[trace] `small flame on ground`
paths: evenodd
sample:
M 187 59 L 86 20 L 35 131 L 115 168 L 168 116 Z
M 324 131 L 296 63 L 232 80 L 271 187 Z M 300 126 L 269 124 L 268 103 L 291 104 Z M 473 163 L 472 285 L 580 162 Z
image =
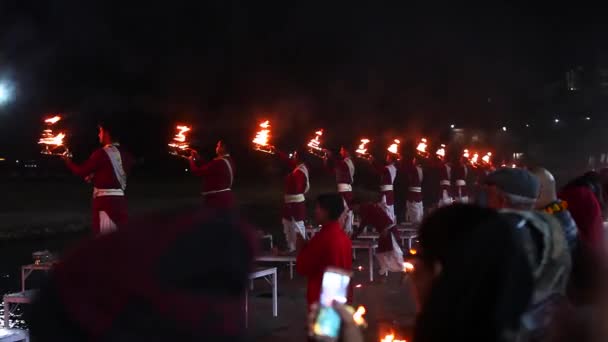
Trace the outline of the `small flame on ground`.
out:
M 408 262 L 404 262 L 403 265 L 404 272 L 406 273 L 414 271 L 414 265 L 412 263 Z
M 380 342 L 408 342 L 405 340 L 395 339 L 395 335 L 394 332 L 392 332 L 384 336 L 384 338 L 381 338 Z
M 411 248 L 410 250 L 409 248 L 409 253 L 412 255 L 416 255 L 417 253 L 417 249 L 413 248 Z
M 359 306 L 353 315 L 353 319 L 356 325 L 358 326 L 362 326 L 366 324 L 365 320 L 362 316 L 366 314 L 366 308 L 363 306 Z
M 392 153 L 393 154 L 398 154 L 399 150 L 399 148 L 400 140 L 396 139 L 394 139 L 394 143 L 393 143 L 387 148 L 388 152 Z

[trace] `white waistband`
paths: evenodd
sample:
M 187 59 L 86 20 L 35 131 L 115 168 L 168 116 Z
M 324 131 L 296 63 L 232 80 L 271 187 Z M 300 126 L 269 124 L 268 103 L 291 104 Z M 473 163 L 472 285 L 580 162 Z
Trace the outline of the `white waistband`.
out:
M 284 202 L 287 203 L 298 203 L 305 202 L 305 198 L 304 194 L 294 194 L 292 195 L 285 195 L 284 198 Z
M 93 193 L 93 198 L 103 197 L 112 196 L 123 196 L 125 195 L 123 190 L 121 189 L 102 189 L 94 188 Z
M 338 183 L 337 186 L 338 192 L 352 192 L 352 185 L 347 183 Z
M 393 191 L 393 185 L 380 185 L 380 191 Z
M 441 180 L 440 183 L 440 185 L 445 186 L 450 186 L 451 184 L 449 180 Z
M 459 179 L 455 181 L 455 185 L 458 186 L 466 186 L 466 181 L 461 179 Z
M 422 192 L 422 188 L 420 187 L 409 187 L 408 190 L 410 192 L 414 192 L 418 193 Z
M 203 192 L 200 194 L 203 196 L 213 194 L 220 193 L 224 192 L 231 191 L 231 188 L 225 188 L 227 189 L 215 190 Z

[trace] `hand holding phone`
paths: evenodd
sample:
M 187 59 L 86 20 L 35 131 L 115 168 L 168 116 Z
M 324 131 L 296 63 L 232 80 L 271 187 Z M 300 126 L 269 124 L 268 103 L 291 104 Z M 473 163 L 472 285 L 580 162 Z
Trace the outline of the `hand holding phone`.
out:
M 340 328 L 343 320 L 339 312 L 333 307 L 333 303 L 345 304 L 347 300 L 348 286 L 350 281 L 351 273 L 340 269 L 328 268 L 323 275 L 322 284 L 322 288 L 320 298 L 319 309 L 312 327 L 312 333 L 318 339 L 332 341 L 337 340 L 340 334 Z M 352 321 L 352 314 L 349 319 Z

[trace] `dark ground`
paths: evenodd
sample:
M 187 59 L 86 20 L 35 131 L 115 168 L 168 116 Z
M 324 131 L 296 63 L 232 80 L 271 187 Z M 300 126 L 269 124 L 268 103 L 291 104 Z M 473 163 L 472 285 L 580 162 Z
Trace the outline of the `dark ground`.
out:
M 88 235 L 89 228 L 91 187 L 72 178 L 54 180 L 18 179 L 0 183 L 0 190 L 3 194 L 0 204 L 0 291 L 4 293 L 20 291 L 20 266 L 32 262 L 31 252 L 48 249 L 59 254 Z M 279 318 L 273 319 L 271 313 L 271 288 L 262 280 L 257 280 L 250 296 L 250 332 L 256 341 L 283 341 L 288 338 L 299 341 L 305 338 L 304 324 L 306 320 L 305 279 L 296 275 L 295 280 L 290 280 L 288 268 L 278 265 L 279 269 Z M 413 320 L 414 305 L 409 290 L 409 281 L 401 283 L 400 275 L 392 275 L 386 284 L 377 283 L 370 284 L 368 280 L 368 269 L 356 273 L 352 282 L 363 285 L 355 291 L 355 302 L 367 306 L 370 325 L 366 332 L 368 340 L 378 340 L 379 333 L 395 328 L 402 335 L 407 335 Z M 135 216 L 195 204 L 200 200 L 198 179 L 186 177 L 181 179 L 160 180 L 132 179 L 128 190 L 130 215 Z M 282 196 L 282 183 L 280 179 L 264 179 L 263 182 L 235 186 L 243 217 L 260 229 L 273 234 L 275 242 L 282 246 L 284 241 L 280 219 L 280 211 Z M 333 183 L 327 178 L 313 180 L 313 188 L 307 198 L 315 198 L 318 193 L 335 190 Z M 45 275 L 34 273 L 28 280 L 28 286 L 36 287 Z M 355 264 L 368 265 L 366 254 L 361 251 Z M 359 192 L 360 197 L 369 197 L 369 192 Z

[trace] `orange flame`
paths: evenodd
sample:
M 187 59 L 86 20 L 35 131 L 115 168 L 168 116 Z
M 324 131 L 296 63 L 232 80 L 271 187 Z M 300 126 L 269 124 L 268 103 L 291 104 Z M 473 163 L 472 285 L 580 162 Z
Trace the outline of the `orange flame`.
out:
M 358 147 L 355 152 L 357 153 L 357 155 L 363 158 L 368 158 L 369 156 L 368 152 L 367 145 L 370 141 L 370 140 L 366 138 L 362 138 L 361 140 L 360 138 L 360 143 Z
M 270 122 L 271 121 L 267 120 L 259 124 L 259 127 L 263 129 L 257 132 L 255 137 L 252 141 L 255 149 L 263 152 L 272 153 L 272 145 L 270 145 L 271 132 L 270 128 L 271 128 Z
M 492 154 L 493 153 L 489 152 L 483 157 L 482 156 L 482 161 L 487 164 L 491 164 L 491 160 Z
M 426 138 L 422 138 L 418 145 L 416 149 L 420 154 L 425 155 L 427 154 L 427 146 L 428 148 L 427 140 Z
M 56 123 L 62 119 L 61 116 L 55 116 L 51 118 L 49 118 L 44 120 L 44 122 L 51 125 Z
M 173 139 L 173 142 L 169 143 L 168 146 L 179 150 L 187 150 L 189 147 L 189 143 L 187 142 L 187 138 L 186 133 L 190 131 L 191 131 L 191 127 L 182 125 L 177 125 L 176 127 L 177 131 L 178 131 Z
M 441 144 L 440 148 L 436 151 L 436 155 L 442 158 L 445 158 L 446 153 L 445 148 L 446 147 L 445 144 Z
M 387 151 L 393 154 L 398 154 L 399 150 L 400 140 L 396 139 L 394 139 L 394 143 L 391 144 L 387 149 Z
M 358 326 L 362 326 L 366 324 L 365 320 L 363 316 L 364 315 L 366 314 L 366 308 L 363 306 L 359 306 L 353 315 L 353 319 L 356 325 Z
M 53 135 L 51 130 L 45 130 L 43 134 L 43 137 L 39 139 L 39 144 L 58 146 L 62 146 L 63 145 L 63 141 L 66 136 L 64 133 L 58 133 L 57 135 Z
M 382 337 L 380 340 L 380 342 L 408 342 L 405 340 L 395 339 L 395 335 L 394 332 L 392 332 L 390 333 L 385 335 L 383 339 Z
M 404 262 L 403 265 L 403 272 L 408 273 L 414 271 L 414 267 L 415 268 L 413 264 L 409 262 Z M 414 252 L 413 254 L 415 254 Z
M 478 153 L 474 153 L 472 158 L 471 159 L 471 163 L 473 164 L 477 164 L 479 160 L 479 155 Z
M 464 149 L 463 153 L 463 157 L 469 159 L 470 155 L 470 154 L 468 149 Z
M 320 139 L 323 134 L 323 128 L 315 132 L 315 138 L 311 139 L 307 146 L 308 146 L 310 152 L 316 155 L 320 153 L 322 150 L 321 145 L 321 141 Z M 324 155 L 319 155 L 322 156 Z
M 416 255 L 417 253 L 417 249 L 413 248 L 411 248 L 410 250 L 409 248 L 409 253 L 412 255 Z

